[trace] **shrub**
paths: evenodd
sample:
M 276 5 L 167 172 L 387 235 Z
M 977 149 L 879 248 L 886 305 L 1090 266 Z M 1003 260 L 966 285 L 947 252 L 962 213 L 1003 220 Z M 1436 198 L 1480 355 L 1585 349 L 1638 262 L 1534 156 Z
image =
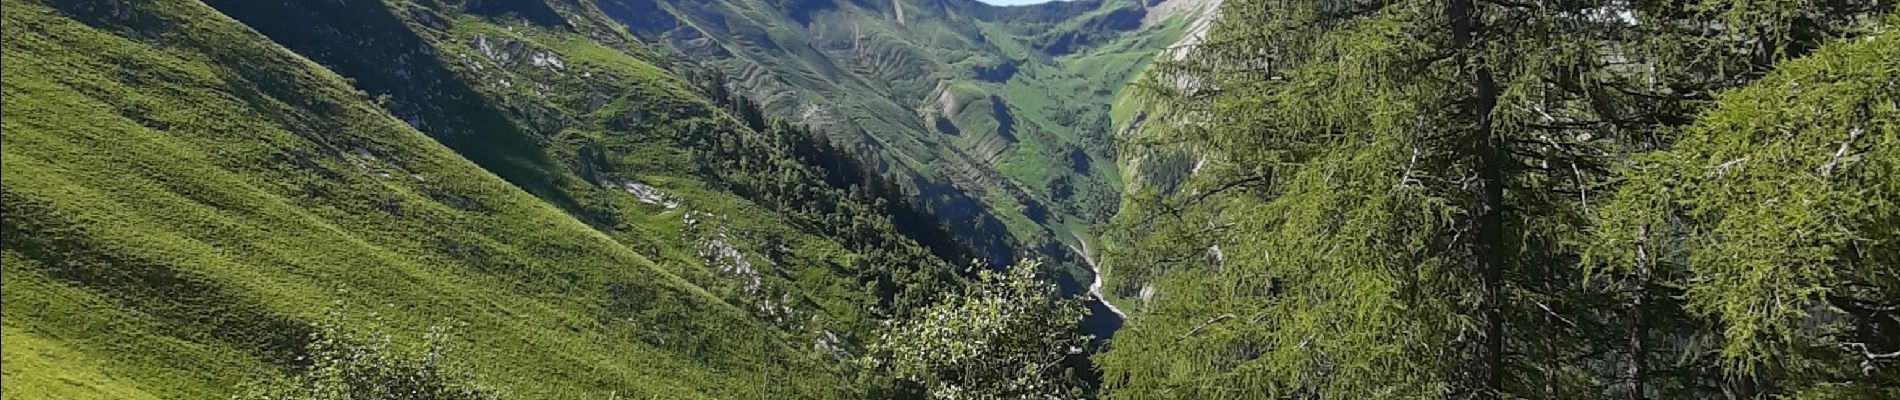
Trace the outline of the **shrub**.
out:
M 472 375 L 449 366 L 448 329 L 440 326 L 430 327 L 421 352 L 404 352 L 391 348 L 391 336 L 377 329 L 355 329 L 327 323 L 314 334 L 304 357 L 310 363 L 306 369 L 290 376 L 272 381 L 236 396 L 236 400 L 490 400 L 502 398 L 498 392 L 474 383 Z

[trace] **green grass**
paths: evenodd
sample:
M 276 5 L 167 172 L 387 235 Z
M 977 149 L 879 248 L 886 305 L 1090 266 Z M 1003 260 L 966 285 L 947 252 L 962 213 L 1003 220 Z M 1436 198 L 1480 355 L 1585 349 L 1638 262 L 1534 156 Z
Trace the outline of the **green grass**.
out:
M 677 245 L 662 252 L 662 264 L 497 177 L 389 115 L 340 78 L 197 3 L 161 2 L 132 6 L 127 20 L 72 4 L 6 0 L 4 82 L 5 314 L 7 398 L 225 398 L 240 385 L 289 371 L 314 320 L 334 309 L 352 326 L 387 325 L 402 347 L 414 347 L 427 326 L 453 324 L 464 363 L 482 381 L 521 398 L 673 397 L 677 398 L 831 397 L 853 390 L 840 369 L 721 296 L 689 281 Z M 688 183 L 670 185 L 690 197 L 715 199 L 707 209 L 744 216 L 742 224 L 770 226 L 775 220 L 756 206 Z M 669 235 L 676 214 L 629 207 L 627 216 L 650 235 Z M 825 275 L 797 281 L 844 297 L 864 295 Z M 844 258 L 837 245 L 807 237 L 793 246 Z M 860 310 L 835 302 L 842 319 Z M 636 243 L 670 242 L 662 237 Z

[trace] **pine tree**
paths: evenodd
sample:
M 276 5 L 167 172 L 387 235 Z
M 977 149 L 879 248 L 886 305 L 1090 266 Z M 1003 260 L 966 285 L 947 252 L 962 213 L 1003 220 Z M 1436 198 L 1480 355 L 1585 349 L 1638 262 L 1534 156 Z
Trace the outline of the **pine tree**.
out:
M 1685 131 L 1681 142 L 1671 149 L 1645 154 L 1620 173 L 1626 180 L 1597 223 L 1608 264 L 1624 270 L 1643 270 L 1667 259 L 1683 270 L 1666 284 L 1685 288 L 1686 309 L 1718 326 L 1718 361 L 1727 378 L 1722 387 L 1731 397 L 1892 398 L 1900 393 L 1900 287 L 1900 177 L 1900 75 L 1900 35 L 1890 32 L 1861 41 L 1837 44 L 1808 59 L 1785 63 L 1772 75 L 1741 90 L 1719 96 L 1717 106 Z
M 1849 2 L 1643 1 L 1329 1 L 1253 0 L 1227 2 L 1209 39 L 1177 61 L 1163 63 L 1145 85 L 1158 108 L 1133 154 L 1171 150 L 1199 156 L 1191 175 L 1170 193 L 1147 193 L 1130 202 L 1120 220 L 1127 245 L 1114 270 L 1154 283 L 1157 298 L 1119 334 L 1110 352 L 1101 357 L 1111 398 L 1645 398 L 1707 395 L 1716 369 L 1668 365 L 1697 353 L 1696 341 L 1707 334 L 1673 298 L 1676 260 L 1646 254 L 1674 239 L 1672 226 L 1652 226 L 1638 267 L 1605 270 L 1586 263 L 1592 217 L 1629 153 L 1667 148 L 1718 91 L 1756 80 L 1778 61 L 1803 55 L 1827 40 L 1867 33 L 1892 6 Z

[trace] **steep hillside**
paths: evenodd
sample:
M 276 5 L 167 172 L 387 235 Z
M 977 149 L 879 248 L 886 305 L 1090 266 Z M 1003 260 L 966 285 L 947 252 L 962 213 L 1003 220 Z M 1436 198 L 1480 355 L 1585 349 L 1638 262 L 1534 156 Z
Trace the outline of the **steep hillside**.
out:
M 1091 238 L 1088 226 L 1106 220 L 1116 207 L 1120 187 L 1108 109 L 1120 88 L 1162 47 L 1179 39 L 1199 14 L 1174 12 L 1190 1 L 1083 0 L 1022 7 L 995 7 L 968 0 L 899 0 L 713 1 L 605 0 L 599 7 L 637 36 L 691 58 L 711 63 L 737 79 L 738 89 L 765 104 L 769 111 L 822 131 L 874 159 L 881 170 L 902 177 L 956 233 L 994 260 L 1012 259 L 1012 247 L 1060 261 L 1076 279 L 1090 278 L 1075 248 L 1077 238 Z M 1071 280 L 1064 285 L 1074 290 L 1083 286 Z
M 324 323 L 392 332 L 397 349 L 415 349 L 430 326 L 448 327 L 460 360 L 480 382 L 520 398 L 859 398 L 880 387 L 879 379 L 840 361 L 862 347 L 882 319 L 903 315 L 961 284 L 956 263 L 965 253 L 892 183 L 857 168 L 855 160 L 797 128 L 765 123 L 749 103 L 720 97 L 713 83 L 684 80 L 605 17 L 575 2 L 294 1 L 4 1 L 4 251 L 4 333 L 6 398 L 221 398 L 261 379 L 298 372 L 308 342 Z
M 1155 95 L 1177 86 L 1152 79 L 1168 64 L 1180 62 L 1195 53 L 1218 19 L 1222 0 L 1182 0 L 1164 3 L 1155 9 L 1155 17 L 1181 16 L 1189 20 L 1182 35 L 1157 54 L 1158 63 L 1145 66 L 1112 101 L 1109 112 L 1115 138 L 1122 150 L 1117 156 L 1123 196 L 1116 215 L 1097 229 L 1103 232 L 1095 262 L 1098 274 L 1095 285 L 1098 297 L 1125 310 L 1137 310 L 1143 305 L 1135 302 L 1137 296 L 1152 296 L 1152 282 L 1115 275 L 1114 270 L 1127 243 L 1127 238 L 1113 238 L 1117 230 L 1123 229 L 1137 217 L 1125 210 L 1151 206 L 1165 195 L 1175 193 L 1183 182 L 1204 164 L 1203 149 L 1179 140 L 1166 124 L 1153 124 L 1167 120 L 1165 103 Z

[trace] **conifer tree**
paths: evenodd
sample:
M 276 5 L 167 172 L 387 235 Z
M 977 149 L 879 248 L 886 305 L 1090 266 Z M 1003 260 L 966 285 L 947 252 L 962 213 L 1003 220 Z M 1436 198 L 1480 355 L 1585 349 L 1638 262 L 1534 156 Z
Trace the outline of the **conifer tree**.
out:
M 1583 257 L 1594 239 L 1590 224 L 1628 154 L 1669 148 L 1680 130 L 1713 103 L 1711 94 L 1756 80 L 1780 60 L 1800 57 L 1827 41 L 1870 33 L 1893 5 L 1848 2 L 1439 0 L 1435 1 L 1341 1 L 1239 0 L 1226 2 L 1207 41 L 1150 74 L 1151 128 L 1133 143 L 1132 155 L 1175 149 L 1198 157 L 1189 176 L 1169 193 L 1138 194 L 1119 218 L 1126 246 L 1114 270 L 1153 283 L 1154 297 L 1101 358 L 1110 398 L 1652 398 L 1708 395 L 1722 373 L 1712 364 L 1671 365 L 1673 360 L 1694 358 L 1710 332 L 1693 321 L 1694 304 L 1676 305 L 1672 280 L 1696 271 L 1669 267 L 1679 261 L 1645 254 L 1643 267 L 1593 270 Z M 1673 227 L 1655 226 L 1653 247 L 1672 239 Z
M 1900 257 L 1900 131 L 1900 35 L 1890 32 L 1861 41 L 1836 44 L 1811 58 L 1783 64 L 1774 74 L 1741 90 L 1719 96 L 1717 106 L 1684 131 L 1682 141 L 1671 149 L 1642 155 L 1621 172 L 1624 182 L 1597 222 L 1605 264 L 1622 271 L 1644 271 L 1665 260 L 1682 271 L 1662 283 L 1683 288 L 1687 309 L 1717 328 L 1714 360 L 1725 373 L 1721 389 L 1731 397 L 1894 398 L 1900 391 Z

